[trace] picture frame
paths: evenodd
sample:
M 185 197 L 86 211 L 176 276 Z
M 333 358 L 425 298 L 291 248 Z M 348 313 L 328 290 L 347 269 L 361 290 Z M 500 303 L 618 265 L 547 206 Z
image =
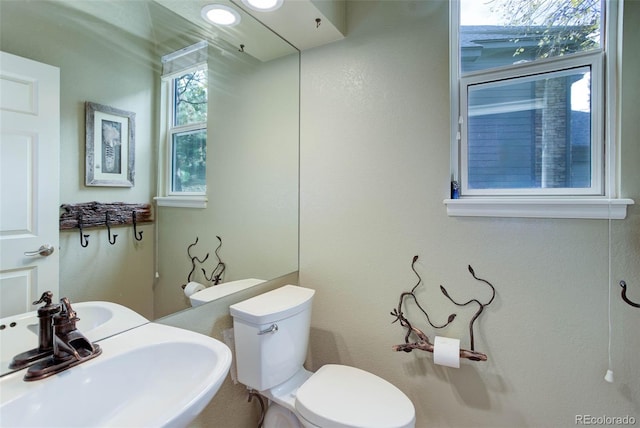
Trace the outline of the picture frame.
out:
M 92 102 L 85 102 L 86 165 L 85 186 L 133 187 L 135 175 L 135 113 Z

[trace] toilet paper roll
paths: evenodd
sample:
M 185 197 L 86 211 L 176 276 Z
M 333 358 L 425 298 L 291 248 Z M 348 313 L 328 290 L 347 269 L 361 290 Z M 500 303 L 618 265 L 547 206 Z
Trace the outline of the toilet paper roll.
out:
M 189 297 L 195 293 L 199 291 L 203 290 L 206 288 L 203 284 L 196 282 L 192 281 L 187 284 L 184 289 L 184 293 L 186 297 Z
M 451 338 L 436 336 L 434 342 L 434 363 L 454 368 L 460 368 L 460 340 Z

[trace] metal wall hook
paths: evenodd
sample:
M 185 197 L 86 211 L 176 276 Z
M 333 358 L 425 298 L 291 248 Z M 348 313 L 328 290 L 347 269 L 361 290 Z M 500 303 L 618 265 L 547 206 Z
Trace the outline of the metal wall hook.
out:
M 135 240 L 140 241 L 142 240 L 142 237 L 143 231 L 137 232 L 137 228 L 136 213 L 135 211 L 132 211 L 132 218 L 133 224 L 134 236 Z
M 631 301 L 630 299 L 626 297 L 627 285 L 625 281 L 621 280 L 619 284 L 622 288 L 621 296 L 624 301 L 630 305 L 637 308 L 640 308 L 640 303 L 636 303 Z
M 80 237 L 80 243 L 82 247 L 87 247 L 89 243 L 88 242 L 89 235 L 87 234 L 83 234 L 83 222 L 82 215 L 79 215 L 77 221 Z
M 105 223 L 108 230 L 108 240 L 111 245 L 114 245 L 116 242 L 117 234 L 111 234 L 111 230 L 109 220 L 109 213 L 108 210 L 105 214 Z

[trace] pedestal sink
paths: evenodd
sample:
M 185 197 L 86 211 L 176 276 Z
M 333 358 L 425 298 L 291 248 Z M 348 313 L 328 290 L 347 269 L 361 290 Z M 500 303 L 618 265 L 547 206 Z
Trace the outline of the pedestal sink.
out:
M 74 307 L 80 319 L 77 323 L 77 327 L 87 338 L 93 342 L 149 322 L 150 321 L 129 308 L 112 302 L 96 301 L 74 303 Z M 10 371 L 9 366 L 13 357 L 20 353 L 38 347 L 38 320 L 36 311 L 30 312 L 0 319 L 0 347 L 0 373 L 6 373 Z
M 202 410 L 218 391 L 230 368 L 231 352 L 225 344 L 210 337 L 170 326 L 149 323 L 97 342 L 102 349 L 102 356 L 40 381 L 28 382 L 23 381 L 24 369 L 0 378 L 1 401 L 0 408 L 0 426 L 15 427 L 137 427 L 186 427 Z

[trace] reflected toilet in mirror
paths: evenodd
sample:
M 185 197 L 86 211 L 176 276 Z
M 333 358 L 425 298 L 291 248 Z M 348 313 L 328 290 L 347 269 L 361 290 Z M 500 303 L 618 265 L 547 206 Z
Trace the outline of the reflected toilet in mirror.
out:
M 206 288 L 199 283 L 190 282 L 185 289 L 185 295 L 189 298 L 192 308 L 221 298 L 259 284 L 265 282 L 265 280 L 250 278 L 249 279 L 233 281 Z

